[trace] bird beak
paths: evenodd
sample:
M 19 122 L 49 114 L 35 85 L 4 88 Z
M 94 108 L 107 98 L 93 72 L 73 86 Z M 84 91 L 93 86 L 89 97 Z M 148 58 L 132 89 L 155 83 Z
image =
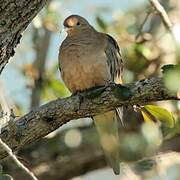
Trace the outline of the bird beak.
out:
M 60 36 L 64 38 L 65 37 L 67 36 L 67 30 L 64 28 L 63 27 L 60 31 Z
M 65 27 L 60 30 L 60 34 L 62 34 L 67 33 L 68 29 L 69 28 Z
M 73 27 L 65 27 L 64 26 L 63 31 L 67 33 L 71 32 L 72 29 L 73 31 Z
M 70 29 L 67 27 L 65 27 L 62 29 L 66 32 Z

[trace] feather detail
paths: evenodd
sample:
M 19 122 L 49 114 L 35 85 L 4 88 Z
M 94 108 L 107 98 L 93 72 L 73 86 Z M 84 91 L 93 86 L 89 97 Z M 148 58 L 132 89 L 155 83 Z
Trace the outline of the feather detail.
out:
M 118 129 L 117 120 L 114 111 L 110 111 L 103 114 L 98 115 L 93 117 L 97 131 L 99 135 L 100 140 L 102 147 L 103 150 L 108 161 L 108 164 L 112 167 L 115 174 L 117 175 L 120 173 L 119 160 L 119 142 Z

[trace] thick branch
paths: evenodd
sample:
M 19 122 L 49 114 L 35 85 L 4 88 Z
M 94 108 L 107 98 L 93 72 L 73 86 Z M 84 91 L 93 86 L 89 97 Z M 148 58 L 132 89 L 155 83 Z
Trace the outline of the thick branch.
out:
M 58 99 L 50 102 L 30 112 L 24 116 L 15 121 L 13 127 L 11 123 L 8 127 L 10 131 L 6 129 L 2 130 L 0 137 L 5 142 L 6 142 L 13 151 L 18 150 L 23 148 L 23 146 L 36 141 L 51 132 L 58 128 L 72 119 L 82 118 L 85 117 L 90 117 L 114 109 L 119 106 L 123 106 L 148 103 L 148 102 L 155 101 L 163 100 L 178 99 L 176 95 L 171 93 L 164 87 L 163 82 L 161 78 L 151 78 L 142 80 L 126 85 L 131 91 L 132 96 L 125 100 L 119 99 L 115 97 L 115 91 L 123 89 L 121 87 L 115 86 L 110 85 L 109 87 L 105 88 L 103 92 L 95 98 L 91 98 L 87 97 L 87 92 L 86 92 L 63 99 Z M 3 149 L 0 149 L 0 158 L 7 156 Z
M 0 73 L 1 73 L 3 69 L 8 62 L 9 58 L 14 55 L 14 49 L 19 42 L 21 37 L 21 33 L 25 30 L 28 25 L 37 14 L 43 7 L 46 4 L 47 0 L 21 0 L 17 1 L 13 0 L 14 1 L 10 0 L 3 1 L 5 0 L 0 0 Z

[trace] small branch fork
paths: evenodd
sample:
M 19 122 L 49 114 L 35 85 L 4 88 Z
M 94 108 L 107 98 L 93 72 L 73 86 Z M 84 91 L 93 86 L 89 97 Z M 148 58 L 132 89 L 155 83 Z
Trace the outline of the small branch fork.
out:
M 4 119 L 6 120 L 6 124 L 8 123 L 11 128 L 12 125 L 10 124 L 12 124 L 15 118 L 14 114 L 12 109 L 9 108 L 9 105 L 6 98 L 4 97 L 6 97 L 4 93 L 3 86 L 2 88 L 2 84 L 1 82 L 0 95 L 1 95 L 0 98 L 0 104 L 3 111 L 2 110 L 1 116 L 3 117 L 0 117 L 0 122 L 3 118 Z M 34 174 L 26 167 L 21 163 L 15 155 L 10 147 L 0 138 L 0 143 L 1 149 L 3 149 L 10 157 L 11 158 L 12 158 L 18 167 L 22 169 L 25 173 L 29 175 L 29 177 L 33 180 L 38 180 Z M 9 129 L 12 130 L 12 128 Z M 1 130 L 1 126 L 0 128 Z

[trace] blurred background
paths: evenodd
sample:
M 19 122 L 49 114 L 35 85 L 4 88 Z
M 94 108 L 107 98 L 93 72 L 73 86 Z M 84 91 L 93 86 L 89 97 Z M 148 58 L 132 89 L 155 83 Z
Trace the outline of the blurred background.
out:
M 0 79 L 0 90 L 7 101 L 9 106 L 14 109 L 16 115 L 20 116 L 44 103 L 57 98 L 63 98 L 71 95 L 62 81 L 58 68 L 58 55 L 59 47 L 66 35 L 62 30 L 63 28 L 62 24 L 64 19 L 69 15 L 76 14 L 83 16 L 99 31 L 107 33 L 114 37 L 121 48 L 124 59 L 125 68 L 123 81 L 129 83 L 141 79 L 153 76 L 162 76 L 162 71 L 161 67 L 166 64 L 175 64 L 179 63 L 179 53 L 178 48 L 180 41 L 180 1 L 172 0 L 161 0 L 161 3 L 165 9 L 174 25 L 172 28 L 172 34 L 168 33 L 161 20 L 153 9 L 148 0 L 97 0 L 86 1 L 80 0 L 50 0 L 46 7 L 39 13 L 23 34 L 20 45 L 16 48 L 16 53 L 4 70 Z M 89 180 L 97 180 L 101 178 L 105 180 L 128 179 L 180 179 L 180 156 L 175 153 L 160 154 L 158 158 L 161 159 L 161 163 L 158 164 L 156 159 L 146 159 L 141 162 L 140 159 L 146 157 L 155 156 L 159 150 L 163 152 L 171 150 L 179 151 L 180 142 L 177 141 L 179 132 L 180 103 L 172 101 L 155 103 L 173 113 L 176 121 L 176 126 L 172 128 L 152 126 L 142 123 L 142 119 L 141 115 L 137 113 L 132 116 L 126 116 L 127 121 L 131 123 L 125 129 L 121 129 L 120 134 L 122 146 L 122 172 L 120 176 L 114 176 L 111 169 L 107 167 L 101 148 L 100 149 L 98 138 L 91 119 L 83 119 L 76 121 L 72 121 L 38 142 L 17 153 L 18 155 L 27 166 L 41 179 L 49 179 L 56 180 L 60 179 Z M 180 78 L 179 71 L 172 71 L 166 76 L 165 81 L 168 88 L 174 91 L 179 89 L 180 85 Z M 24 173 L 19 171 L 17 167 L 10 161 L 2 163 L 4 172 L 11 174 L 14 179 L 28 179 Z M 168 143 L 162 145 L 163 140 Z

